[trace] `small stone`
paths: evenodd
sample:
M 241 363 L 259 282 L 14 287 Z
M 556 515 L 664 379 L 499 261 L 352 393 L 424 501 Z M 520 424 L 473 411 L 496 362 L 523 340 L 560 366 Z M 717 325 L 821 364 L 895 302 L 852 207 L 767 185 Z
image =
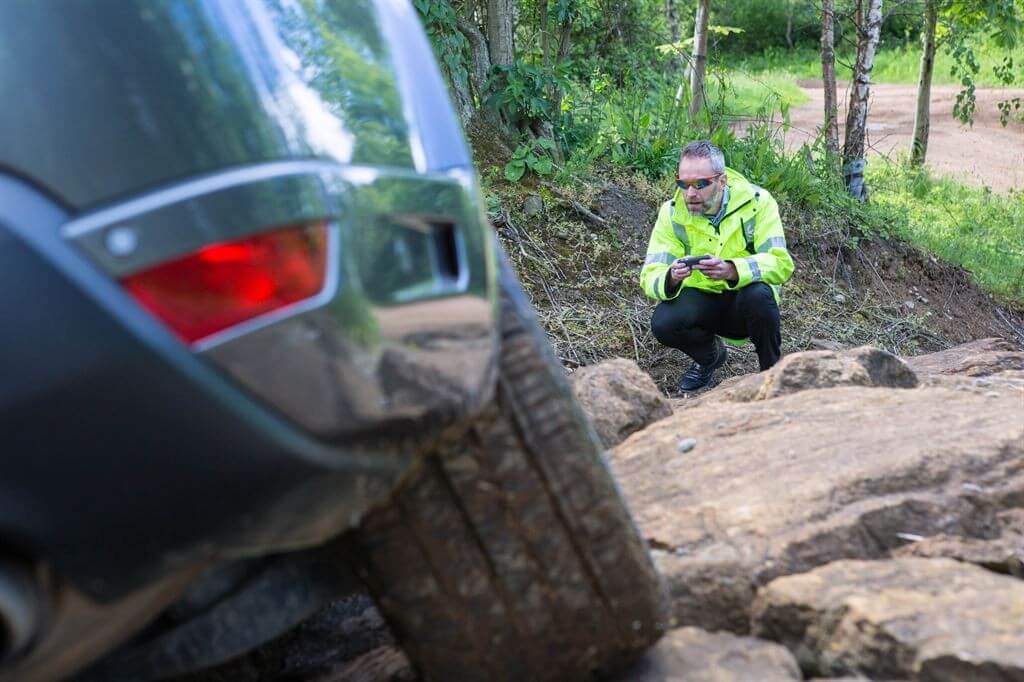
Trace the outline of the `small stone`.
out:
M 691 437 L 692 438 L 684 438 L 680 440 L 677 444 L 677 450 L 681 453 L 686 453 L 694 449 L 697 443 L 696 439 Z
M 834 301 L 837 303 L 842 304 L 846 302 L 846 297 L 842 294 L 836 294 L 834 297 Z
M 523 211 L 525 215 L 530 216 L 541 214 L 544 209 L 543 199 L 538 195 L 534 194 L 530 194 L 525 198 Z
M 916 306 L 914 302 L 910 300 L 907 300 L 903 302 L 903 307 L 904 307 L 909 310 L 914 310 Z

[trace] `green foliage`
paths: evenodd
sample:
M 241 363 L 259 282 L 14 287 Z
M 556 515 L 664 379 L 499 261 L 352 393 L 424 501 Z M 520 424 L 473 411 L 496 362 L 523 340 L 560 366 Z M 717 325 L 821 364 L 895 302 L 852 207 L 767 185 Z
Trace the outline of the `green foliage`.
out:
M 951 75 L 958 79 L 963 88 L 957 96 L 953 112 L 955 117 L 965 123 L 972 122 L 976 104 L 975 92 L 976 80 L 981 68 L 975 52 L 977 44 L 985 37 L 1002 52 L 1003 59 L 992 69 L 1001 85 L 1009 85 L 1013 80 L 1012 57 L 1006 54 L 1014 50 L 1019 35 L 1024 27 L 1024 10 L 1019 0 L 947 0 L 941 7 L 939 37 L 953 59 Z M 1008 113 L 1004 112 L 1004 125 Z
M 712 19 L 717 22 L 742 28 L 744 33 L 720 44 L 718 48 L 730 54 L 742 56 L 759 53 L 767 49 L 798 50 L 818 50 L 821 33 L 821 2 L 809 2 L 805 0 L 730 0 L 712 4 Z M 887 14 L 882 27 L 882 42 L 913 41 L 919 29 L 920 17 L 914 6 L 889 11 L 896 3 L 885 2 Z M 834 27 L 836 46 L 852 45 L 855 38 L 853 19 L 855 0 L 835 0 L 836 19 Z
M 505 178 L 511 182 L 519 182 L 527 172 L 531 171 L 540 176 L 550 176 L 554 169 L 552 154 L 555 148 L 551 140 L 544 138 L 538 138 L 518 146 L 504 170 Z
M 692 49 L 694 39 L 692 36 L 675 42 L 657 45 L 656 50 L 663 55 L 687 56 Z M 737 27 L 708 24 L 707 29 L 709 36 L 726 36 L 738 33 L 743 33 L 745 29 Z
M 438 59 L 450 80 L 461 81 L 467 78 L 468 59 L 467 61 L 468 42 L 466 38 L 457 28 L 457 13 L 449 0 L 413 0 L 413 4 L 420 16 Z
M 556 117 L 549 94 L 554 88 L 563 86 L 565 82 L 555 73 L 542 67 L 532 65 L 518 59 L 512 66 L 497 66 L 493 68 L 490 85 L 493 94 L 489 103 L 507 112 L 517 122 L 551 121 Z

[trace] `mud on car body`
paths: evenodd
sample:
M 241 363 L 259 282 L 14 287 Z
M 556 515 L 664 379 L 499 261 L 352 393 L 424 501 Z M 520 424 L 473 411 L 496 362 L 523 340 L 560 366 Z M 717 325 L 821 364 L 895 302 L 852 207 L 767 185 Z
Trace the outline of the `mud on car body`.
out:
M 157 679 L 202 669 L 243 653 L 280 633 L 339 595 L 367 587 L 419 673 L 434 679 L 570 679 L 615 667 L 656 639 L 662 625 L 658 578 L 601 458 L 599 447 L 482 215 L 470 158 L 417 17 L 405 0 L 110 0 L 13 0 L 0 5 L 0 81 L 13 96 L 0 113 L 0 473 L 0 679 L 50 679 L 76 673 L 97 679 Z

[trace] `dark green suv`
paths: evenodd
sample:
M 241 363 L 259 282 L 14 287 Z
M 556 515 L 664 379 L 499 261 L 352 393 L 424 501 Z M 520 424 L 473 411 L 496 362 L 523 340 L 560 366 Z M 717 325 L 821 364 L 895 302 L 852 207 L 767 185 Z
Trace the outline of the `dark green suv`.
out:
M 435 680 L 568 680 L 614 668 L 658 638 L 664 617 L 658 578 L 605 466 L 596 441 L 483 217 L 470 158 L 416 14 L 405 0 L 4 0 L 0 13 L 0 277 L 0 679 L 158 679 L 188 673 L 243 654 L 353 590 L 368 589 L 420 675 Z

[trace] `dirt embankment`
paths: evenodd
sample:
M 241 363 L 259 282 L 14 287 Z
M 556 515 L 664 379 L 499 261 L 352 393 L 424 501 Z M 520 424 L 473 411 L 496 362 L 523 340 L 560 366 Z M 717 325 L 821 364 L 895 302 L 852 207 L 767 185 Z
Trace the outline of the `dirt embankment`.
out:
M 987 336 L 1007 337 L 1024 347 L 1024 311 L 1004 306 L 979 287 L 967 270 L 923 253 L 907 243 L 878 239 L 852 239 L 851 225 L 826 224 L 815 216 L 783 204 L 783 220 L 796 271 L 792 280 L 783 287 L 783 352 L 789 353 L 837 344 L 851 346 L 870 344 L 906 356 L 933 351 Z M 590 362 L 613 356 L 633 357 L 664 390 L 671 390 L 690 361 L 678 351 L 661 347 L 648 332 L 653 303 L 644 299 L 636 282 L 657 208 L 648 197 L 627 183 L 616 183 L 599 192 L 590 206 L 608 221 L 608 226 L 593 231 L 612 231 L 619 248 L 601 256 L 578 273 L 571 272 L 573 261 L 562 262 L 564 280 L 556 282 L 522 258 L 519 273 L 533 290 L 533 298 L 563 359 L 570 349 Z M 756 357 L 750 346 L 730 351 L 730 361 L 720 374 L 724 377 L 757 371 Z M 625 329 L 632 341 L 616 343 L 608 329 Z M 623 274 L 618 278 L 588 277 L 587 269 Z M 592 307 L 585 316 L 572 314 L 595 301 L 608 301 L 605 308 Z
M 931 122 L 926 164 L 937 174 L 950 176 L 968 184 L 991 187 L 995 192 L 1006 193 L 1011 189 L 1024 189 L 1024 123 L 1012 118 L 1004 128 L 999 121 L 998 101 L 1024 96 L 1023 89 L 980 89 L 976 91 L 977 107 L 973 126 L 966 126 L 954 119 L 952 113 L 959 86 L 941 85 L 932 87 L 930 103 Z M 913 132 L 918 86 L 903 84 L 873 84 L 871 90 L 868 129 L 869 153 L 891 156 L 901 151 L 909 153 Z M 824 93 L 821 81 L 802 81 L 801 85 L 811 100 L 790 110 L 791 129 L 785 134 L 788 148 L 796 148 L 815 137 L 823 119 Z M 842 141 L 848 85 L 842 82 L 839 86 L 840 139 Z

